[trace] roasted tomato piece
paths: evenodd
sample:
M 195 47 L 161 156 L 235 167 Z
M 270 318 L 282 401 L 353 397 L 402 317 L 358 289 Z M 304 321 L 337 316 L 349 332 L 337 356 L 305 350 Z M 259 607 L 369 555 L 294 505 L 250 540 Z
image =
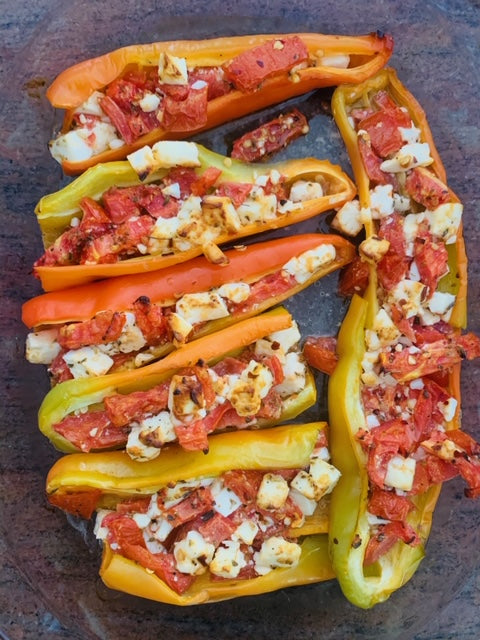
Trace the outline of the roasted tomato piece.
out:
M 338 359 L 336 352 L 336 344 L 337 342 L 335 337 L 312 337 L 306 339 L 303 349 L 304 356 L 309 365 L 330 376 L 335 369 Z
M 108 310 L 100 312 L 91 320 L 63 325 L 59 330 L 58 341 L 60 345 L 63 349 L 78 349 L 84 346 L 89 345 L 107 344 L 118 339 L 125 324 L 125 316 L 120 313 Z
M 169 389 L 168 382 L 156 386 L 146 391 L 138 391 L 127 394 L 115 394 L 105 398 L 104 403 L 108 414 L 113 424 L 118 427 L 129 425 L 135 419 L 139 419 L 148 413 L 155 414 L 167 408 Z
M 414 244 L 414 257 L 420 276 L 420 281 L 427 286 L 429 298 L 433 295 L 437 287 L 440 278 L 448 272 L 448 253 L 444 242 L 434 242 L 430 233 L 424 232 L 416 238 Z
M 99 489 L 89 489 L 84 491 L 76 491 L 72 494 L 66 493 L 61 493 L 57 492 L 50 495 L 48 499 L 51 504 L 58 507 L 67 512 L 79 517 L 90 519 L 97 506 L 100 497 L 103 492 Z
M 368 543 L 363 564 L 367 566 L 372 564 L 378 560 L 390 550 L 397 541 L 401 540 L 411 546 L 416 546 L 422 542 L 414 529 L 408 523 L 400 522 L 392 522 L 385 525 L 380 525 L 376 534 L 372 535 Z
M 207 120 L 207 102 L 208 88 L 205 84 L 202 88 L 196 89 L 190 86 L 187 97 L 183 100 L 177 100 L 169 96 L 165 97 L 162 103 L 162 113 L 161 124 L 165 129 L 179 132 L 197 129 L 206 124 Z
M 54 430 L 65 438 L 75 446 L 84 452 L 88 452 L 93 449 L 109 448 L 125 444 L 127 440 L 127 434 L 124 430 L 116 428 L 112 423 L 106 411 L 94 411 L 81 414 L 68 416 L 58 423 L 53 426 Z
M 369 179 L 374 185 L 383 184 L 393 184 L 393 177 L 389 174 L 382 171 L 380 167 L 382 160 L 374 151 L 369 141 L 365 140 L 365 138 L 359 135 L 358 140 L 358 148 L 364 167 Z
M 223 66 L 226 77 L 236 88 L 243 92 L 252 92 L 267 78 L 290 70 L 299 63 L 307 61 L 309 56 L 307 47 L 297 35 L 287 38 L 270 40 L 259 46 L 242 52 Z
M 405 184 L 405 189 L 412 199 L 421 204 L 427 209 L 431 210 L 435 209 L 440 205 L 450 201 L 450 197 L 448 187 L 442 182 L 430 171 L 422 167 L 417 167 L 408 172 Z
M 397 495 L 395 491 L 390 491 L 374 488 L 370 497 L 368 505 L 368 511 L 378 517 L 389 520 L 400 521 L 404 521 L 409 513 L 414 507 L 411 501 L 405 496 Z
M 368 263 L 362 260 L 359 256 L 355 256 L 352 262 L 347 265 L 341 272 L 339 280 L 339 294 L 345 296 L 351 296 L 356 293 L 361 296 L 364 294 L 367 288 L 369 280 L 369 268 Z
M 306 134 L 309 130 L 308 123 L 304 115 L 297 109 L 290 111 L 246 134 L 234 142 L 231 157 L 247 162 L 255 162 L 278 151 L 300 136 Z

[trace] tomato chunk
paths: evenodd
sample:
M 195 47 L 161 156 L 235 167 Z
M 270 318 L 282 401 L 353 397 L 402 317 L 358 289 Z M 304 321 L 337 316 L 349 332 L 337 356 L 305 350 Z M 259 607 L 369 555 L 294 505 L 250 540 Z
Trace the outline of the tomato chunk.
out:
M 266 78 L 288 71 L 297 64 L 308 60 L 308 49 L 298 36 L 281 39 L 272 39 L 257 47 L 245 51 L 235 57 L 223 66 L 226 77 L 236 88 L 243 92 L 253 92 Z
M 190 86 L 187 96 L 184 100 L 178 100 L 169 96 L 165 96 L 162 106 L 163 111 L 161 124 L 166 130 L 179 132 L 192 130 L 201 128 L 207 121 L 207 105 L 208 87 L 206 85 L 197 89 Z
M 408 172 L 405 184 L 405 189 L 412 199 L 421 204 L 427 209 L 431 210 L 435 209 L 440 205 L 450 201 L 450 197 L 448 187 L 435 176 L 429 170 L 422 167 L 417 167 Z
M 414 507 L 411 501 L 405 496 L 398 495 L 393 491 L 388 491 L 374 488 L 370 497 L 368 505 L 368 511 L 377 516 L 384 519 L 398 521 L 404 521 L 409 513 Z
M 303 114 L 297 109 L 293 110 L 276 118 L 252 131 L 250 131 L 234 142 L 231 157 L 247 162 L 255 162 L 276 152 L 283 148 L 297 138 L 308 133 L 309 129 L 307 120 Z
M 448 253 L 446 247 L 443 242 L 434 242 L 430 233 L 424 232 L 414 240 L 414 257 L 420 276 L 421 282 L 425 284 L 428 289 L 429 298 L 433 295 L 438 285 L 439 279 L 448 272 Z
M 65 511 L 79 517 L 90 519 L 96 508 L 102 493 L 101 489 L 90 489 L 83 491 L 76 491 L 70 494 L 57 492 L 49 496 L 48 499 L 51 504 L 60 508 Z
M 138 391 L 127 394 L 115 394 L 105 398 L 104 402 L 107 414 L 114 425 L 120 427 L 128 425 L 135 419 L 139 419 L 147 413 L 156 414 L 165 409 L 166 409 L 168 401 L 169 383 L 165 383 L 155 386 L 151 389 L 146 391 Z
M 110 311 L 101 311 L 92 319 L 81 322 L 64 325 L 60 328 L 58 339 L 59 344 L 65 349 L 78 349 L 84 346 L 89 345 L 107 344 L 118 339 L 125 324 L 125 316 L 121 313 Z
M 308 364 L 313 367 L 326 374 L 331 375 L 335 369 L 339 358 L 336 354 L 336 337 L 308 337 L 305 342 L 303 349 L 303 353 Z
M 361 296 L 364 294 L 367 288 L 369 280 L 369 268 L 368 263 L 362 260 L 359 256 L 355 256 L 352 262 L 342 269 L 339 280 L 339 294 L 343 296 L 351 296 L 356 293 Z
M 411 546 L 415 546 L 420 545 L 421 541 L 418 535 L 408 523 L 400 522 L 392 522 L 386 525 L 380 525 L 376 534 L 372 535 L 367 545 L 364 561 L 364 566 L 370 565 L 377 561 L 391 549 L 397 541 L 402 541 Z
M 170 525 L 174 528 L 194 519 L 196 517 L 212 510 L 214 502 L 210 489 L 207 487 L 200 487 L 192 492 L 192 493 L 175 505 L 164 511 L 164 515 Z
M 112 423 L 106 411 L 93 411 L 82 414 L 66 416 L 61 422 L 53 425 L 53 429 L 82 451 L 87 453 L 92 449 L 97 449 L 115 447 L 125 444 L 127 440 L 127 435 L 125 431 L 117 428 Z

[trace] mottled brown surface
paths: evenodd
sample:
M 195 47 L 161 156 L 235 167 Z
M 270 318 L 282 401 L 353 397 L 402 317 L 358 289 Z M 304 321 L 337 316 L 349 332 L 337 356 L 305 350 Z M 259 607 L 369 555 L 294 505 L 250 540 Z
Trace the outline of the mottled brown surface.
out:
M 216 638 L 361 639 L 374 638 L 406 638 L 420 640 L 472 639 L 480 637 L 478 614 L 480 578 L 478 553 L 480 505 L 463 500 L 460 483 L 452 483 L 442 493 L 426 558 L 412 581 L 383 605 L 368 612 L 357 610 L 345 601 L 334 582 L 184 611 L 111 594 L 97 580 L 98 552 L 59 513 L 47 508 L 43 495 L 44 476 L 57 455 L 36 429 L 36 411 L 48 385 L 44 371 L 23 361 L 24 329 L 20 322 L 20 304 L 41 290 L 29 271 L 40 250 L 40 237 L 32 212 L 41 195 L 60 187 L 61 171 L 45 149 L 54 124 L 54 115 L 44 96 L 45 87 L 62 68 L 77 61 L 135 41 L 270 31 L 314 30 L 343 33 L 362 33 L 378 29 L 394 33 L 397 47 L 392 62 L 400 76 L 425 107 L 452 186 L 465 203 L 465 234 L 470 261 L 470 328 L 480 331 L 479 286 L 479 236 L 480 146 L 478 122 L 480 86 L 478 49 L 480 9 L 477 1 L 456 0 L 380 2 L 266 0 L 261 6 L 250 0 L 238 0 L 232 5 L 216 0 L 163 2 L 126 0 L 122 2 L 38 0 L 31 3 L 1 3 L 1 138 L 0 142 L 2 298 L 1 347 L 4 358 L 2 397 L 0 552 L 0 629 L 12 640 L 98 638 L 109 640 L 162 637 L 182 640 Z M 317 154 L 348 165 L 338 135 L 329 119 L 320 115 L 322 95 L 314 95 L 301 102 L 305 112 L 312 117 L 309 137 L 297 140 L 283 155 Z M 333 276 L 294 301 L 290 307 L 299 316 L 304 330 L 328 332 L 343 313 L 334 294 L 336 281 Z M 467 364 L 464 375 L 464 426 L 479 437 L 479 365 Z M 258 122 L 256 116 L 200 138 L 222 152 L 233 136 Z

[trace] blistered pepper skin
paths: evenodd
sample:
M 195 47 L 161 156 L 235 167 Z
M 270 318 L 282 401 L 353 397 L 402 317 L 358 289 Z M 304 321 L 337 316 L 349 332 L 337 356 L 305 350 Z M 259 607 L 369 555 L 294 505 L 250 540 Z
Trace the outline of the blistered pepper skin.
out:
M 222 180 L 226 181 L 254 183 L 259 173 L 267 175 L 273 170 L 284 176 L 288 184 L 301 179 L 310 179 L 320 174 L 331 187 L 331 193 L 303 202 L 299 208 L 265 222 L 252 223 L 245 225 L 237 232 L 224 233 L 215 239 L 215 244 L 223 244 L 265 231 L 301 222 L 321 213 L 340 206 L 353 198 L 356 192 L 354 184 L 339 167 L 328 162 L 312 158 L 300 159 L 262 165 L 261 173 L 258 166 L 228 159 L 197 144 L 199 155 L 200 166 L 197 170 L 200 176 L 209 166 L 222 170 Z M 143 183 L 127 161 L 120 161 L 95 166 L 61 190 L 43 197 L 37 205 L 35 211 L 46 249 L 68 228 L 72 219 L 81 214 L 80 205 L 82 198 L 89 197 L 98 200 L 109 188 L 135 186 Z M 204 249 L 199 245 L 194 245 L 188 250 L 167 255 L 147 255 L 106 264 L 90 264 L 59 266 L 36 266 L 35 272 L 46 292 L 84 284 L 99 279 L 153 271 L 170 267 L 201 255 Z M 168 171 L 160 170 L 150 175 L 146 183 L 161 179 Z
M 46 486 L 47 494 L 57 506 L 66 508 L 76 492 L 94 491 L 98 496 L 98 505 L 113 508 L 119 499 L 154 493 L 171 481 L 216 475 L 231 469 L 233 459 L 236 468 L 247 469 L 295 468 L 307 465 L 320 433 L 326 426 L 325 422 L 309 424 L 283 426 L 257 432 L 231 432 L 212 437 L 209 453 L 186 452 L 175 446 L 167 447 L 159 459 L 144 463 L 135 463 L 123 452 L 67 455 L 57 461 L 48 474 Z M 161 602 L 183 606 L 213 602 L 243 596 L 261 594 L 287 587 L 323 581 L 334 577 L 328 555 L 326 522 L 318 521 L 315 535 L 305 533 L 301 542 L 302 552 L 298 565 L 290 569 L 277 569 L 267 575 L 248 580 L 232 580 L 212 581 L 206 576 L 199 577 L 183 595 L 178 595 L 157 576 L 146 571 L 142 566 L 116 553 L 105 542 L 100 573 L 103 580 L 110 588 Z
M 371 76 L 385 65 L 393 52 L 393 40 L 390 35 L 376 34 L 355 37 L 311 33 L 285 34 L 252 35 L 196 41 L 174 41 L 124 47 L 94 59 L 84 61 L 62 72 L 47 90 L 47 97 L 54 107 L 65 109 L 64 132 L 69 129 L 74 109 L 80 105 L 96 90 L 100 90 L 120 76 L 128 65 L 157 66 L 161 51 L 180 58 L 186 58 L 188 67 L 220 66 L 233 57 L 271 40 L 297 36 L 304 42 L 311 56 L 320 55 L 327 57 L 342 55 L 356 56 L 360 64 L 345 69 L 332 66 L 314 66 L 297 70 L 293 76 L 285 72 L 265 80 L 257 90 L 247 93 L 236 90 L 207 102 L 207 124 L 185 132 L 168 132 L 160 128 L 140 137 L 134 144 L 104 152 L 82 162 L 62 162 L 64 172 L 71 175 L 78 174 L 97 163 L 121 159 L 134 150 L 162 139 L 184 138 L 269 106 L 322 87 L 333 86 L 347 82 L 360 82 Z
M 366 571 L 363 566 L 370 528 L 367 518 L 369 480 L 366 468 L 367 458 L 355 436 L 359 428 L 365 428 L 365 418 L 360 395 L 361 364 L 365 350 L 364 331 L 370 327 L 379 307 L 377 297 L 377 276 L 375 266 L 370 264 L 369 285 L 363 299 L 355 295 L 341 327 L 337 345 L 339 362 L 329 382 L 328 400 L 331 429 L 331 449 L 333 462 L 343 475 L 333 492 L 330 515 L 329 542 L 330 555 L 336 576 L 345 595 L 355 605 L 367 609 L 385 600 L 412 577 L 424 555 L 424 546 L 430 531 L 433 512 L 440 492 L 441 485 L 434 485 L 424 493 L 411 498 L 415 507 L 406 520 L 418 533 L 421 544 L 414 547 L 399 543 L 377 561 L 374 571 Z M 446 179 L 446 173 L 434 143 L 424 111 L 409 91 L 402 85 L 393 69 L 386 69 L 358 86 L 349 85 L 337 88 L 332 99 L 333 113 L 349 154 L 359 194 L 360 207 L 370 207 L 370 183 L 359 152 L 356 133 L 348 118 L 350 107 L 363 101 L 367 105 L 370 96 L 381 90 L 387 91 L 398 105 L 407 109 L 415 126 L 420 129 L 422 140 L 428 142 L 433 163 L 429 167 L 443 183 Z M 440 280 L 439 289 L 457 295 L 450 322 L 458 330 L 466 324 L 467 263 L 463 236 L 460 228 L 456 243 L 449 247 L 449 275 Z M 447 387 L 450 394 L 460 403 L 460 366 L 452 367 Z M 368 238 L 375 233 L 374 223 L 370 219 L 364 227 Z M 459 409 L 447 428 L 459 428 Z M 458 198 L 449 190 L 452 201 L 458 202 Z
M 195 365 L 200 359 L 207 363 L 220 360 L 223 356 L 241 349 L 269 334 L 290 327 L 292 323 L 292 316 L 284 309 L 278 308 L 259 316 L 247 319 L 213 334 L 202 337 L 183 348 L 171 353 L 161 360 L 143 368 L 140 376 L 136 370 L 129 370 L 102 376 L 67 381 L 59 384 L 52 389 L 43 400 L 38 416 L 40 430 L 52 443 L 59 450 L 70 453 L 78 451 L 77 447 L 55 431 L 54 426 L 70 413 L 79 410 L 84 410 L 91 405 L 102 402 L 106 397 L 118 393 L 129 393 L 150 388 L 168 379 L 176 370 Z M 284 402 L 282 416 L 275 423 L 292 419 L 314 404 L 317 396 L 313 376 L 309 373 L 304 389 Z M 272 422 L 262 422 L 262 426 L 270 426 Z

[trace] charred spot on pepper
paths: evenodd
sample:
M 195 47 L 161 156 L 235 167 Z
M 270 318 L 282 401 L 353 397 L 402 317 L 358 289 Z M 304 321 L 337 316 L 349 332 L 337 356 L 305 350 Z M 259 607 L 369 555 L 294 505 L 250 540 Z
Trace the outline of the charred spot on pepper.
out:
M 362 540 L 359 534 L 355 534 L 354 538 L 351 545 L 353 549 L 356 549 L 360 547 L 362 543 Z

